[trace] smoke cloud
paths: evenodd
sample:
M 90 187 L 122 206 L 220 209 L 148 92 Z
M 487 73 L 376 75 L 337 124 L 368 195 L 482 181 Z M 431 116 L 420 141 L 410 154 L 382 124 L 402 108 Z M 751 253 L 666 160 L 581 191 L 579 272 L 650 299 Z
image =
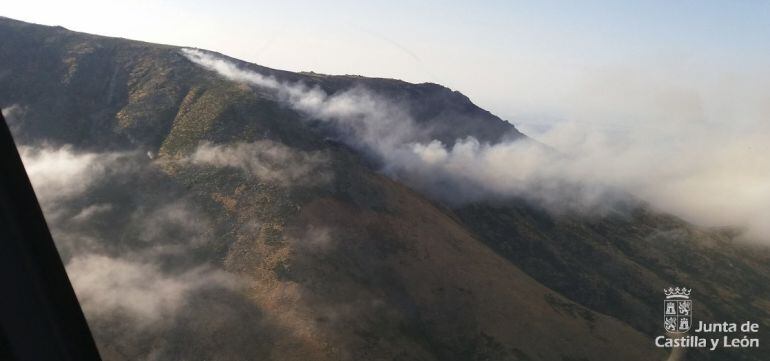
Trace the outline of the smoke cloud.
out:
M 110 165 L 122 155 L 117 153 L 88 153 L 76 154 L 71 147 L 65 146 L 60 148 L 19 146 L 19 153 L 24 161 L 26 170 L 33 184 L 37 196 L 43 204 L 49 205 L 81 195 L 98 180 L 103 178 L 110 169 Z
M 251 143 L 239 143 L 227 145 L 214 145 L 210 143 L 202 143 L 188 159 L 192 164 L 199 165 L 236 168 L 263 181 L 268 182 L 287 185 L 310 185 L 328 182 L 333 177 L 327 167 L 329 160 L 328 155 L 321 152 L 303 152 L 269 140 L 262 140 Z
M 0 108 L 0 111 L 3 115 L 9 128 L 13 132 L 17 132 L 19 127 L 19 123 L 24 117 L 26 113 L 27 109 L 19 104 L 12 104 L 4 108 Z
M 365 89 L 357 87 L 331 95 L 317 87 L 309 87 L 301 83 L 291 83 L 281 82 L 270 76 L 264 76 L 255 72 L 238 68 L 234 63 L 194 49 L 183 49 L 182 54 L 195 63 L 205 68 L 216 72 L 227 79 L 274 91 L 279 100 L 285 102 L 295 109 L 317 120 L 321 120 L 333 126 L 338 134 L 348 144 L 381 155 L 386 155 L 393 149 L 420 138 L 427 131 L 418 128 L 411 117 L 399 105 L 388 101 Z
M 204 288 L 214 288 L 237 289 L 239 280 L 232 274 L 206 266 L 201 266 L 176 274 L 165 273 L 156 264 L 133 261 L 96 254 L 86 254 L 74 257 L 67 265 L 67 270 L 84 310 L 89 317 L 112 317 L 116 314 L 125 314 L 141 328 L 147 327 L 159 322 L 170 322 L 186 304 L 191 293 Z
M 238 339 L 233 335 L 259 333 L 261 318 L 258 308 L 243 294 L 248 283 L 240 277 L 208 262 L 212 257 L 201 257 L 198 250 L 206 249 L 216 242 L 214 223 L 183 191 L 174 191 L 158 181 L 163 174 L 148 157 L 140 152 L 117 152 L 99 153 L 78 151 L 69 146 L 53 147 L 43 145 L 39 147 L 19 146 L 21 155 L 74 288 L 101 350 L 117 350 L 133 359 L 172 359 L 177 357 L 192 358 L 187 351 L 172 349 L 178 343 L 166 341 L 175 337 L 200 337 L 207 340 L 217 340 L 221 346 L 234 350 L 246 349 L 245 354 L 257 354 L 265 345 L 254 343 L 253 339 Z M 224 351 L 213 346 L 196 352 L 219 352 Z M 222 310 L 215 314 L 208 313 L 213 309 Z M 220 323 L 227 322 L 228 328 Z
M 648 112 L 652 119 L 634 119 L 634 126 L 618 121 L 613 128 L 584 122 L 590 109 L 582 108 L 577 121 L 561 121 L 537 136 L 541 143 L 527 139 L 488 144 L 469 136 L 447 145 L 437 140 L 422 141 L 431 131 L 421 127 L 393 101 L 360 87 L 329 95 L 320 88 L 285 82 L 240 68 L 231 62 L 198 50 L 185 49 L 181 52 L 191 61 L 228 79 L 273 91 L 281 100 L 310 118 L 330 123 L 345 143 L 369 153 L 383 162 L 383 172 L 443 201 L 453 204 L 505 197 L 525 198 L 556 211 L 598 211 L 634 195 L 655 207 L 705 226 L 743 226 L 749 239 L 767 239 L 770 229 L 763 220 L 770 213 L 770 158 L 766 157 L 770 140 L 770 128 L 761 121 L 763 112 L 726 112 L 723 106 L 711 112 L 716 116 L 705 116 L 709 109 L 701 104 L 698 97 L 683 91 L 661 91 L 654 99 L 665 98 L 666 109 L 682 110 L 676 113 Z M 602 106 L 612 108 L 614 114 L 625 114 L 618 109 L 629 100 L 617 98 L 617 102 L 601 102 Z M 630 99 L 636 110 L 647 102 Z M 733 122 L 717 116 L 739 115 Z

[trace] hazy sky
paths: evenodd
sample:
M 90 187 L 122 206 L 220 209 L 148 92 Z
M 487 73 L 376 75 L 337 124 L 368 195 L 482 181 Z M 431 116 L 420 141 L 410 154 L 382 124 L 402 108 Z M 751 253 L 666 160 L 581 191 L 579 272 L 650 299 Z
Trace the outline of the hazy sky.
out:
M 476 103 L 527 128 L 537 122 L 567 119 L 603 124 L 628 124 L 637 119 L 637 107 L 680 110 L 681 104 L 659 104 L 672 93 L 695 102 L 719 92 L 754 93 L 770 62 L 770 2 L 750 1 L 618 1 L 488 1 L 484 2 L 426 1 L 239 1 L 144 0 L 115 2 L 96 0 L 50 1 L 28 0 L 5 3 L 0 14 L 13 18 L 88 32 L 214 50 L 245 60 L 280 69 L 399 78 L 414 82 L 434 81 L 469 95 Z M 595 105 L 641 95 L 629 109 Z

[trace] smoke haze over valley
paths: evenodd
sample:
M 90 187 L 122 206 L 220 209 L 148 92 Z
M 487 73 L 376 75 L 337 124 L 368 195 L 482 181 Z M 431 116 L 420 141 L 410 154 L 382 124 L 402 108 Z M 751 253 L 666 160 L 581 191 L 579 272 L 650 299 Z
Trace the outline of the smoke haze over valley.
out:
M 449 144 L 429 137 L 431 129 L 419 126 L 403 109 L 403 105 L 365 88 L 345 89 L 332 95 L 300 83 L 282 83 L 274 78 L 239 68 L 236 64 L 218 56 L 191 49 L 181 49 L 190 60 L 231 80 L 274 91 L 279 100 L 315 119 L 329 122 L 343 142 L 371 153 L 383 163 L 383 172 L 452 204 L 509 197 L 527 198 L 556 211 L 572 210 L 582 212 L 601 211 L 632 195 L 665 212 L 669 212 L 707 226 L 733 226 L 745 229 L 747 239 L 767 241 L 770 232 L 764 219 L 770 212 L 770 189 L 767 185 L 770 174 L 770 160 L 767 156 L 770 130 L 761 117 L 763 104 L 748 101 L 744 112 L 749 117 L 739 120 L 741 126 L 719 119 L 710 119 L 705 114 L 676 117 L 680 112 L 669 114 L 638 111 L 646 125 L 610 131 L 567 120 L 557 124 L 539 136 L 540 142 L 516 136 L 493 143 L 478 140 L 472 136 L 457 139 Z M 608 106 L 617 109 L 624 100 L 616 99 Z M 631 98 L 629 107 L 637 106 Z
M 681 285 L 693 289 L 694 321 L 757 321 L 763 340 L 770 326 L 770 230 L 765 220 L 770 211 L 770 136 L 760 74 L 755 79 L 733 78 L 734 99 L 727 96 L 728 89 L 703 95 L 696 81 L 651 76 L 615 90 L 604 77 L 626 78 L 608 71 L 591 77 L 597 91 L 553 105 L 565 110 L 563 120 L 519 128 L 478 106 L 461 92 L 433 83 L 411 83 L 394 79 L 275 70 L 210 51 L 92 35 L 0 17 L 0 103 L 76 294 L 104 360 L 388 360 L 392 361 L 663 360 L 672 355 L 671 350 L 655 347 L 654 337 L 663 333 L 661 303 L 664 288 Z M 766 349 L 691 351 L 672 353 L 683 360 L 766 360 Z

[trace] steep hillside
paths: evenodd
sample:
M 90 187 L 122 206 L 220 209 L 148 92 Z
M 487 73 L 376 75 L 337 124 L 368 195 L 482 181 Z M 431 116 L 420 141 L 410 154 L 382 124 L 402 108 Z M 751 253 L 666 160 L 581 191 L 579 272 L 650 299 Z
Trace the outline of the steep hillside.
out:
M 667 353 L 654 347 L 651 335 L 661 334 L 661 288 L 680 284 L 697 289 L 699 318 L 740 321 L 751 319 L 770 327 L 767 254 L 765 249 L 749 250 L 734 245 L 729 235 L 695 228 L 679 220 L 640 208 L 633 213 L 598 219 L 573 215 L 555 216 L 516 200 L 449 207 L 386 176 L 375 153 L 347 139 L 325 120 L 286 104 L 275 92 L 225 78 L 190 61 L 179 48 L 90 35 L 0 18 L 0 106 L 10 113 L 9 122 L 19 143 L 25 146 L 28 163 L 50 161 L 48 169 L 62 173 L 52 176 L 38 168 L 37 190 L 104 358 L 110 360 L 158 359 L 381 360 L 663 360 Z M 283 72 L 229 59 L 244 69 L 333 96 L 356 88 L 389 100 L 418 124 L 409 140 L 451 142 L 470 136 L 489 143 L 525 137 L 512 126 L 472 103 L 466 96 L 435 84 L 412 84 L 396 80 Z M 759 360 L 767 358 L 756 352 L 731 352 L 729 357 Z M 692 353 L 694 359 L 719 359 L 720 354 Z M 87 173 L 81 180 L 69 165 Z M 72 183 L 58 180 L 69 174 L 76 178 Z
M 456 209 L 456 213 L 477 237 L 543 284 L 592 309 L 618 318 L 651 337 L 660 334 L 661 290 L 672 284 L 685 284 L 694 289 L 697 306 L 693 314 L 704 322 L 714 322 L 752 320 L 768 326 L 770 314 L 766 300 L 770 299 L 770 255 L 765 247 L 735 240 L 736 230 L 705 229 L 693 226 L 675 217 L 656 213 L 644 208 L 603 217 L 584 217 L 576 216 L 556 217 L 523 202 L 511 202 L 503 205 L 475 204 Z M 687 359 L 751 359 L 760 352 L 737 352 L 733 350 L 719 350 L 691 356 Z
M 4 107 L 15 104 L 23 105 L 28 113 L 18 135 L 22 140 L 48 138 L 58 142 L 107 148 L 142 146 L 154 149 L 159 148 L 175 122 L 197 122 L 184 129 L 189 132 L 200 132 L 184 136 L 226 137 L 233 135 L 234 127 L 245 126 L 242 121 L 246 115 L 262 120 L 251 125 L 259 128 L 249 130 L 261 136 L 268 129 L 277 136 L 298 136 L 302 131 L 292 131 L 292 122 L 283 120 L 293 117 L 276 104 L 239 87 L 222 81 L 214 74 L 203 72 L 180 53 L 178 47 L 158 45 L 72 32 L 60 27 L 46 27 L 0 18 L 3 34 L 0 50 L 2 89 L 0 95 Z M 288 82 L 302 82 L 310 87 L 319 86 L 331 94 L 360 85 L 388 96 L 403 100 L 418 121 L 436 126 L 435 136 L 446 141 L 469 135 L 492 141 L 507 137 L 522 136 L 511 125 L 472 104 L 466 96 L 435 84 L 412 84 L 392 79 L 376 79 L 353 76 L 332 76 L 289 73 L 240 62 L 242 66 Z M 195 120 L 184 116 L 192 110 Z

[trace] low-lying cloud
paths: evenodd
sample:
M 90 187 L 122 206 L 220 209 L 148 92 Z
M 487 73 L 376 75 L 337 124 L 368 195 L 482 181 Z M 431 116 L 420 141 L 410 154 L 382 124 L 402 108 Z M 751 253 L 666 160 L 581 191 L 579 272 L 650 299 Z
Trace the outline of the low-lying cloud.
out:
M 546 145 L 527 139 L 488 144 L 471 137 L 459 139 L 453 144 L 422 140 L 431 130 L 422 128 L 393 101 L 360 87 L 329 95 L 320 88 L 285 82 L 241 68 L 226 60 L 198 50 L 185 49 L 181 52 L 193 62 L 228 79 L 274 91 L 278 98 L 310 118 L 330 123 L 345 143 L 369 153 L 383 162 L 383 172 L 451 204 L 509 197 L 528 198 L 553 210 L 595 211 L 632 195 L 649 202 L 652 206 L 704 225 L 717 226 L 731 225 L 745 227 L 747 237 L 766 239 L 770 229 L 763 220 L 770 214 L 770 159 L 766 156 L 770 142 L 770 128 L 759 119 L 714 119 L 697 112 L 678 120 L 665 117 L 666 121 L 637 119 L 649 126 L 599 128 L 583 122 L 560 122 L 537 136 Z M 607 104 L 615 109 L 619 104 Z

